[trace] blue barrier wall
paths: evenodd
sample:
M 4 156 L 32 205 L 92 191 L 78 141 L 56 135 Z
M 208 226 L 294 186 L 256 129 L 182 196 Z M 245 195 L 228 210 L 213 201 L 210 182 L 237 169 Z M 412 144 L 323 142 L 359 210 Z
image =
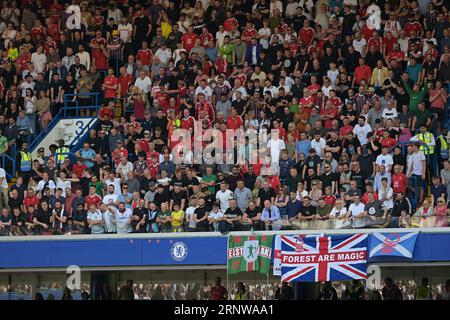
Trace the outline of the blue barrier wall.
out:
M 73 264 L 83 267 L 141 266 L 176 265 L 226 265 L 227 238 L 218 236 L 204 237 L 191 237 L 187 236 L 161 239 L 134 238 L 122 239 L 50 240 L 14 241 L 0 242 L 0 268 L 45 268 L 66 267 Z M 370 258 L 368 262 L 429 262 L 450 261 L 450 233 L 421 233 L 418 237 L 412 259 L 393 257 L 378 257 Z

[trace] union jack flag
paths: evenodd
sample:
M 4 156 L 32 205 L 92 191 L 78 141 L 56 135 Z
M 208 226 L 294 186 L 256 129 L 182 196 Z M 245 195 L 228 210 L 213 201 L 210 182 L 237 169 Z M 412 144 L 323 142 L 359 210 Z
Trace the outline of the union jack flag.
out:
M 281 258 L 281 280 L 284 282 L 314 282 L 333 281 L 357 279 L 367 279 L 367 273 L 366 267 L 367 259 L 367 234 L 358 234 L 354 235 L 343 235 L 327 236 L 312 238 L 306 238 L 300 241 L 294 236 L 281 236 L 282 247 Z

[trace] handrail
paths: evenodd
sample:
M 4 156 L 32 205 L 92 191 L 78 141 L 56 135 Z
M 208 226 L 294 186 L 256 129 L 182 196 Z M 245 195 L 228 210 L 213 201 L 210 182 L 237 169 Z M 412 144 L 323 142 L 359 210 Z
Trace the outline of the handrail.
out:
M 59 121 L 61 119 L 62 109 L 60 109 L 60 110 L 57 114 L 50 122 L 46 127 L 46 128 L 39 133 L 33 140 L 30 144 L 29 147 L 29 151 L 31 152 L 40 144 L 47 134 L 47 133 L 51 131 Z
M 93 109 L 98 110 L 99 108 L 99 104 L 98 106 L 100 92 L 93 92 L 89 93 L 85 93 L 69 94 L 64 94 L 64 106 L 62 109 L 63 113 L 65 118 L 68 110 L 75 110 L 76 112 L 76 116 L 79 116 L 79 110 L 89 110 Z M 83 106 L 79 106 L 79 100 L 75 97 L 84 97 L 82 98 L 90 97 L 92 103 L 92 97 L 95 97 L 94 101 L 95 101 L 93 105 Z M 69 101 L 67 100 L 70 98 L 75 98 L 74 102 L 76 106 L 70 106 L 68 105 Z

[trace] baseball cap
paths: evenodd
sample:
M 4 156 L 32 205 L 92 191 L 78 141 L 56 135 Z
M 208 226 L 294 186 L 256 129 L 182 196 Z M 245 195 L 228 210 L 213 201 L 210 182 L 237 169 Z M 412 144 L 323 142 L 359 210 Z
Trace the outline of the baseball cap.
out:
M 117 30 L 113 30 L 112 33 L 112 35 L 119 35 L 119 31 Z

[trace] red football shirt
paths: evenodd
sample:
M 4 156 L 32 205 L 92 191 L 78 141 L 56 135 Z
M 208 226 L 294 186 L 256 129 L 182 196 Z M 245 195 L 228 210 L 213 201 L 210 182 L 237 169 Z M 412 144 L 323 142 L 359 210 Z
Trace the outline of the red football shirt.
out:
M 89 195 L 85 198 L 86 208 L 90 208 L 90 207 L 93 203 L 97 208 L 99 204 L 101 201 L 102 203 L 102 198 L 97 194 L 92 195 L 94 196 Z
M 139 60 L 141 61 L 143 65 L 147 65 L 147 66 L 151 64 L 153 58 L 153 54 L 151 50 L 147 48 L 148 49 L 140 49 L 137 54 L 136 56 L 137 60 Z
M 406 189 L 408 184 L 406 176 L 404 173 L 399 173 L 397 174 L 393 174 L 392 177 L 392 184 L 393 192 L 396 193 L 401 193 L 399 192 L 405 193 Z
M 187 33 L 182 36 L 182 38 L 183 48 L 187 50 L 189 52 L 195 45 L 195 43 L 198 37 L 197 34 L 193 33 L 191 34 Z
M 119 82 L 117 78 L 114 76 L 106 76 L 103 83 L 106 86 L 117 86 Z M 105 92 L 104 94 L 105 98 L 115 98 L 117 90 L 117 89 L 106 88 L 105 86 Z

